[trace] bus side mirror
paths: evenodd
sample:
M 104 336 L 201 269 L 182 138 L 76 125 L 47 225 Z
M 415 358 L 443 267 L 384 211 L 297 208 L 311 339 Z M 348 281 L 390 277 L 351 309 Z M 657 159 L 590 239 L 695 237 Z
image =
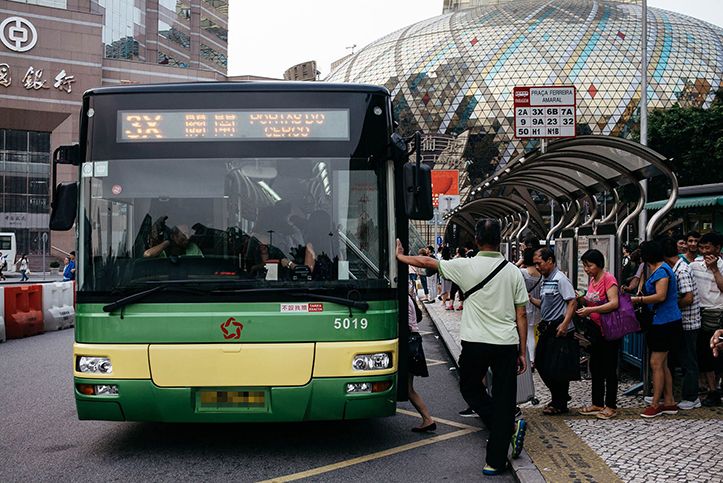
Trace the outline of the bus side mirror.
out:
M 71 229 L 75 221 L 77 207 L 78 193 L 78 182 L 62 183 L 57 185 L 53 193 L 49 228 L 55 231 L 66 231 Z M 53 162 L 51 183 L 54 185 L 57 179 L 57 164 L 68 164 L 78 166 L 81 162 L 80 144 L 58 146 L 53 154 Z
M 80 146 L 76 143 L 77 144 L 60 146 L 53 152 L 53 160 L 54 164 L 63 164 L 80 165 Z
M 406 214 L 409 219 L 418 220 L 432 220 L 434 213 L 434 208 L 432 202 L 431 168 L 427 165 L 423 163 L 418 164 L 406 163 L 403 167 L 403 183 L 405 207 Z
M 72 228 L 75 221 L 77 209 L 78 191 L 78 182 L 60 183 L 55 189 L 51 205 L 51 213 L 49 226 L 50 230 L 59 231 L 66 231 Z

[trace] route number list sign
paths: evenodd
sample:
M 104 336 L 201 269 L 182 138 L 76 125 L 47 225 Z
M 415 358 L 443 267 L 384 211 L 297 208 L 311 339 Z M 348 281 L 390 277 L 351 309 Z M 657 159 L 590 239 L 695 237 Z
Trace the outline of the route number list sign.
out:
M 576 90 L 574 86 L 537 86 L 533 87 L 514 87 L 514 121 L 516 138 L 556 138 L 575 137 L 576 117 Z

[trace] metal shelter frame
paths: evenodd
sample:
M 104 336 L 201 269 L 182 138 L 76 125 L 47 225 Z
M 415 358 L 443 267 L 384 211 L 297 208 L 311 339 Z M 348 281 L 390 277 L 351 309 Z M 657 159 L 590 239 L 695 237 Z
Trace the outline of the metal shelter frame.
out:
M 643 145 L 622 138 L 590 135 L 550 142 L 545 150 L 537 149 L 517 156 L 478 185 L 472 188 L 468 200 L 446 215 L 447 224 L 453 222 L 473 235 L 476 218 L 486 216 L 499 219 L 503 226 L 503 240 L 509 243 L 518 243 L 522 232 L 528 228 L 549 243 L 560 230 L 592 227 L 594 234 L 599 225 L 612 223 L 625 212 L 618 189 L 626 185 L 634 186 L 637 194 L 635 205 L 616 226 L 616 276 L 620 274 L 620 256 L 625 227 L 639 216 L 645 205 L 645 194 L 638 183 L 654 176 L 664 176 L 670 185 L 671 195 L 667 202 L 648 222 L 645 230 L 646 238 L 650 238 L 657 222 L 672 209 L 678 196 L 678 182 L 665 157 Z M 524 191 L 541 193 L 561 207 L 562 215 L 557 223 L 547 231 L 538 207 L 519 194 Z M 610 194 L 613 198 L 613 206 L 605 216 L 601 216 L 596 194 Z

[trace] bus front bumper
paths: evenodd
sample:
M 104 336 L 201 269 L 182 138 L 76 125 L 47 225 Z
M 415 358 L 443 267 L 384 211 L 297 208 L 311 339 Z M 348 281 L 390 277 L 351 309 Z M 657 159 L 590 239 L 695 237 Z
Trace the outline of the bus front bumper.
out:
M 78 418 L 83 420 L 190 422 L 280 422 L 318 420 L 358 419 L 393 415 L 396 407 L 397 373 L 379 376 L 324 378 L 313 378 L 307 385 L 290 387 L 159 387 L 150 380 L 104 379 L 74 377 Z M 94 395 L 84 394 L 99 386 L 113 386 L 111 393 Z M 356 384 L 358 389 L 363 382 L 370 386 L 361 388 L 379 392 L 347 392 L 348 384 Z

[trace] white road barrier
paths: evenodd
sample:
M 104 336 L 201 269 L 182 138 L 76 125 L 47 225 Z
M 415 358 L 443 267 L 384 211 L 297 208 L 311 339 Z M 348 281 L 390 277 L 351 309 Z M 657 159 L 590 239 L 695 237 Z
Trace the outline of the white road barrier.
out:
M 42 284 L 43 294 L 42 299 L 44 319 L 44 327 L 45 331 L 49 331 L 63 329 L 74 326 L 75 318 L 75 312 L 73 302 L 73 282 L 53 282 Z

